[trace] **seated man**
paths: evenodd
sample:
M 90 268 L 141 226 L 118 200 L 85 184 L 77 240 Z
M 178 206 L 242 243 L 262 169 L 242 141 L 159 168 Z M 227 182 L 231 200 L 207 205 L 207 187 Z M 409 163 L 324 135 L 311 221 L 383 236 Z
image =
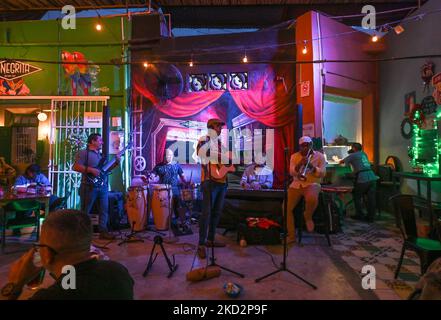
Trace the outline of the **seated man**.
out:
M 181 167 L 177 162 L 173 161 L 174 157 L 173 151 L 166 148 L 163 162 L 159 163 L 153 168 L 152 172 L 159 177 L 159 184 L 166 184 L 171 186 L 173 208 L 175 216 L 179 216 L 178 209 L 181 205 L 180 204 L 180 200 L 179 179 L 184 185 L 186 182 L 183 171 Z
M 253 189 L 257 190 L 262 189 L 271 189 L 273 184 L 273 172 L 270 167 L 266 165 L 266 154 L 264 153 L 262 154 L 256 155 L 255 160 L 256 162 L 248 166 L 245 170 L 242 176 L 241 181 L 241 186 L 245 189 Z
M 52 213 L 47 217 L 42 226 L 40 243 L 11 265 L 8 282 L 1 291 L 0 299 L 14 300 L 19 297 L 24 286 L 30 282 L 45 268 L 56 281 L 49 288 L 37 290 L 30 300 L 68 300 L 75 299 L 84 300 L 133 299 L 133 291 L 134 281 L 124 266 L 114 261 L 97 260 L 91 257 L 90 252 L 92 236 L 92 228 L 91 221 L 88 215 L 80 211 L 74 210 L 60 210 Z M 34 266 L 34 256 L 39 256 L 43 268 Z M 73 266 L 73 271 L 63 273 L 63 268 L 67 266 Z M 73 284 L 72 277 L 76 280 Z M 66 289 L 66 283 L 70 285 Z M 65 276 L 69 278 L 64 281 Z
M 46 176 L 43 174 L 41 172 L 40 166 L 36 164 L 30 164 L 26 169 L 24 174 L 17 177 L 14 184 L 15 186 L 20 185 L 27 185 L 33 183 L 35 183 L 41 185 L 50 185 L 50 183 Z
M 314 229 L 314 223 L 312 219 L 313 214 L 318 205 L 319 194 L 321 190 L 320 183 L 326 172 L 326 163 L 324 155 L 320 152 L 312 150 L 312 139 L 307 136 L 302 136 L 299 141 L 300 150 L 291 156 L 289 170 L 293 180 L 292 184 L 288 187 L 287 212 L 287 221 L 288 243 L 295 242 L 295 233 L 294 216 L 293 211 L 303 196 L 305 203 L 305 209 L 304 214 L 307 230 L 311 233 Z
M 376 181 L 379 179 L 371 169 L 371 165 L 366 154 L 362 150 L 362 145 L 359 143 L 353 143 L 351 150 L 347 153 L 351 153 L 346 158 L 340 161 L 340 164 L 350 165 L 355 174 L 355 178 L 353 194 L 356 213 L 352 218 L 359 220 L 365 220 L 373 223 L 376 209 Z M 362 200 L 365 195 L 367 195 L 367 209 L 368 213 L 366 217 L 363 213 L 362 206 Z

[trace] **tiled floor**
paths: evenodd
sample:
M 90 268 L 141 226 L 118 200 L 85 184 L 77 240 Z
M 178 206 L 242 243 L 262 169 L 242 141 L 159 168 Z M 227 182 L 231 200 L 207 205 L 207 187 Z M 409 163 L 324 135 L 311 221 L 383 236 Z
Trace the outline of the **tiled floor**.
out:
M 161 252 L 150 273 L 146 278 L 142 277 L 153 242 L 154 233 L 148 232 L 141 235 L 144 239 L 144 243 L 131 243 L 118 246 L 116 242 L 110 244 L 104 252 L 107 257 L 125 264 L 135 281 L 135 298 L 140 299 L 226 299 L 222 289 L 225 282 L 233 281 L 244 287 L 241 299 L 341 299 L 346 300 L 369 299 L 385 299 L 389 300 L 406 299 L 412 291 L 415 284 L 419 277 L 419 261 L 416 255 L 407 252 L 399 278 L 394 281 L 393 276 L 398 260 L 402 242 L 391 218 L 383 214 L 382 220 L 373 224 L 369 224 L 347 219 L 342 233 L 331 236 L 333 246 L 328 248 L 324 236 L 317 234 L 305 235 L 302 245 L 290 246 L 286 265 L 292 270 L 316 285 L 319 290 L 314 290 L 284 271 L 257 283 L 253 280 L 276 269 L 269 254 L 271 254 L 277 266 L 282 260 L 282 246 L 250 246 L 243 248 L 236 243 L 235 233 L 228 233 L 227 237 L 218 236 L 229 245 L 216 251 L 218 262 L 234 270 L 244 273 L 246 277 L 242 279 L 223 271 L 220 277 L 197 283 L 187 283 L 185 275 L 190 270 L 194 255 L 194 249 L 197 242 L 197 226 L 193 225 L 195 234 L 179 237 L 179 242 L 164 245 L 170 257 L 173 253 L 180 268 L 170 280 L 166 278 L 167 266 Z M 362 288 L 362 268 L 366 265 L 373 265 L 376 271 L 376 290 L 366 290 Z M 9 264 L 21 254 L 0 255 L 0 285 L 6 283 Z M 205 261 L 196 260 L 196 268 L 205 265 Z M 52 280 L 46 277 L 44 285 L 50 285 Z M 24 299 L 33 293 L 25 291 Z M 20 240 L 25 241 L 30 236 L 22 236 Z
M 368 264 L 375 267 L 377 278 L 377 290 L 374 291 L 380 299 L 393 299 L 391 298 L 405 299 L 409 296 L 420 276 L 419 260 L 416 254 L 407 250 L 405 256 L 398 279 L 394 281 L 394 272 L 398 262 L 401 250 L 402 242 L 399 232 L 394 226 L 392 217 L 383 212 L 381 219 L 373 224 L 364 223 L 348 219 L 344 229 L 344 233 L 333 236 L 333 249 L 338 251 L 344 261 L 355 271 L 360 272 L 362 266 Z

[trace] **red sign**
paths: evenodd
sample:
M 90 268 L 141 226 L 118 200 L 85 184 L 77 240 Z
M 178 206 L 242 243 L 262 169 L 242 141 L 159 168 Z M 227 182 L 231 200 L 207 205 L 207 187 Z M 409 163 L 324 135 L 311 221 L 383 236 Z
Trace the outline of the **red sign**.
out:
M 435 100 L 436 104 L 441 105 L 441 73 L 437 73 L 439 74 L 434 75 L 432 79 L 432 84 L 434 88 L 434 91 L 432 95 Z
M 301 82 L 301 97 L 306 97 L 310 95 L 310 81 L 305 81 Z

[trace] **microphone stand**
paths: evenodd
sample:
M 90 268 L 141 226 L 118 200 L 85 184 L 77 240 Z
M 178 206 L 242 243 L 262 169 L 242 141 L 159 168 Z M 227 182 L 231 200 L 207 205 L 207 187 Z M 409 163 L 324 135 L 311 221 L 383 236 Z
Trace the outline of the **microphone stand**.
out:
M 246 277 L 244 275 L 240 273 L 227 268 L 216 263 L 215 252 L 215 236 L 212 241 L 211 252 L 210 262 L 209 266 L 215 266 L 219 267 L 219 268 L 234 274 L 242 278 Z M 209 231 L 210 220 L 212 217 L 213 206 L 212 205 L 212 185 L 211 176 L 212 178 L 211 171 L 211 164 L 212 163 L 208 162 L 208 177 L 209 177 L 208 181 L 209 197 L 208 201 L 209 203 L 210 215 L 208 221 L 208 229 Z M 216 228 L 216 226 L 213 227 Z
M 282 235 L 283 239 L 283 260 L 278 270 L 276 270 L 259 278 L 255 279 L 256 283 L 268 277 L 283 271 L 285 271 L 289 273 L 310 286 L 316 291 L 317 287 L 311 283 L 287 268 L 287 262 L 286 264 L 288 250 L 287 245 L 287 215 L 293 212 L 287 212 L 287 193 L 288 185 L 287 187 L 288 181 L 288 171 L 287 164 L 288 148 L 285 148 L 284 153 L 284 202 L 283 207 L 284 205 L 283 212 L 284 212 L 283 219 L 283 231 Z

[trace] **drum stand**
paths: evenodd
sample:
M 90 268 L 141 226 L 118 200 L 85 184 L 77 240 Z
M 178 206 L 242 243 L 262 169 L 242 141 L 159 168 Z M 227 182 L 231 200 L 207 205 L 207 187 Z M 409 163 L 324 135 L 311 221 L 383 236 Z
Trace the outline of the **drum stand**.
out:
M 131 229 L 131 231 L 129 234 L 125 235 L 125 239 L 124 239 L 119 243 L 118 244 L 119 246 L 125 243 L 142 242 L 144 242 L 144 240 L 138 237 L 137 236 L 138 233 L 143 231 L 134 231 L 135 223 L 135 221 L 133 221 Z
M 155 262 L 158 255 L 158 253 L 157 252 L 154 258 L 153 257 L 154 252 L 157 244 L 158 245 L 159 245 L 164 256 L 166 260 L 168 267 L 170 271 L 167 276 L 169 279 L 178 268 L 179 265 L 175 263 L 175 257 L 176 256 L 172 255 L 172 262 L 168 257 L 163 245 L 163 238 L 160 236 L 155 236 L 154 239 L 154 244 L 152 248 L 147 266 L 143 274 L 143 278 L 147 276 L 154 263 Z
M 172 207 L 173 203 L 171 193 L 171 188 L 167 187 L 168 197 L 168 207 L 169 211 L 168 218 L 168 235 L 166 239 L 164 239 L 164 242 L 167 243 L 175 243 L 179 241 L 179 237 L 173 235 L 173 238 L 172 235 L 171 225 L 172 215 Z

